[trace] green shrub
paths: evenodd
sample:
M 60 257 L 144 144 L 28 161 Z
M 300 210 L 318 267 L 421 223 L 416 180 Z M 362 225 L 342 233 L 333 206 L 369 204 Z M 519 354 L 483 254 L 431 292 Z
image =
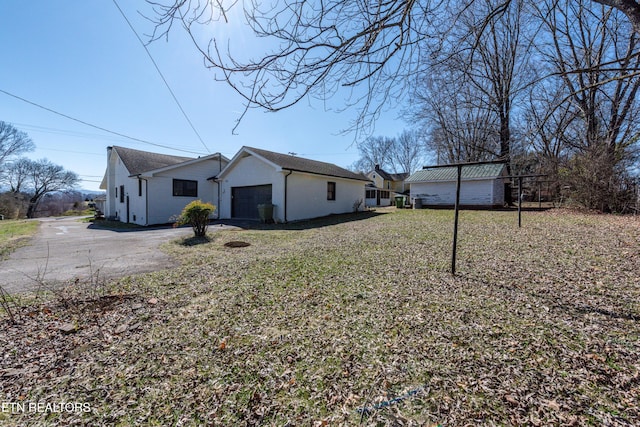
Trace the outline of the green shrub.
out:
M 192 227 L 196 237 L 201 237 L 205 236 L 209 220 L 210 214 L 214 212 L 216 208 L 215 206 L 209 203 L 205 203 L 200 200 L 196 200 L 186 205 L 182 211 L 176 223 L 178 225 L 190 224 Z

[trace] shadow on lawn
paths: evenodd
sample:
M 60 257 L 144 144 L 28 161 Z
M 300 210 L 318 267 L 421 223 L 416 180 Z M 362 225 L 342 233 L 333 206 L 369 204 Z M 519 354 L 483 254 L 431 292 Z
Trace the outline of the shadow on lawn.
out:
M 318 228 L 372 218 L 378 216 L 387 214 L 389 212 L 369 211 L 354 213 L 336 214 L 310 220 L 296 221 L 284 224 L 268 224 L 262 223 L 257 220 L 212 220 L 208 227 L 225 227 L 223 226 L 252 230 L 302 230 Z M 117 232 L 138 232 L 151 230 L 176 228 L 173 224 L 167 224 L 148 226 L 142 226 L 135 224 L 109 220 L 93 220 L 88 226 L 89 229 L 94 229 L 107 230 Z M 185 242 L 185 244 L 191 246 L 197 244 L 206 243 L 206 241 L 201 241 L 194 237 L 192 242 Z M 178 228 L 190 228 L 190 225 L 185 225 Z
M 192 246 L 196 246 L 202 244 L 206 244 L 211 242 L 214 240 L 211 236 L 207 235 L 205 236 L 193 236 L 184 238 L 180 240 L 179 244 L 183 246 L 191 247 Z
M 369 211 L 341 214 L 336 214 L 314 219 L 290 222 L 285 224 L 266 224 L 258 221 L 244 220 L 216 220 L 211 226 L 221 225 L 234 226 L 244 229 L 257 230 L 303 230 L 320 228 L 345 223 L 364 220 L 386 214 L 389 212 Z
M 172 223 L 148 226 L 143 226 L 131 223 L 126 223 L 113 220 L 92 220 L 87 228 L 91 229 L 112 231 L 117 232 L 137 232 L 162 229 L 183 228 L 189 228 L 192 226 L 187 225 L 176 227 Z

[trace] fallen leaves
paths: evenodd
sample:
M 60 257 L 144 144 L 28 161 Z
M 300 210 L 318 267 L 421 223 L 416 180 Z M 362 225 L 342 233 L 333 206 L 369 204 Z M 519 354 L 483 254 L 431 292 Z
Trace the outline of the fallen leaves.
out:
M 22 324 L 0 329 L 0 342 L 5 354 L 0 360 L 1 390 L 5 399 L 52 397 L 94 402 L 93 412 L 81 420 L 69 414 L 45 422 L 50 425 L 101 424 L 195 425 L 204 420 L 211 425 L 494 425 L 632 425 L 640 423 L 640 280 L 637 273 L 640 228 L 625 218 L 571 214 L 526 214 L 525 229 L 515 228 L 512 214 L 499 212 L 461 212 L 457 277 L 447 273 L 452 212 L 401 210 L 350 222 L 242 231 L 245 250 L 231 251 L 218 242 L 194 246 L 169 244 L 166 249 L 183 262 L 179 268 L 120 280 L 113 285 L 129 291 L 133 297 L 67 308 L 50 303 L 26 307 Z M 32 414 L 15 421 L 22 425 L 42 425 L 45 419 Z M 57 327 L 65 323 L 79 326 L 72 334 L 63 334 Z M 379 405 L 364 416 L 356 410 Z M 239 238 L 230 231 L 222 240 Z

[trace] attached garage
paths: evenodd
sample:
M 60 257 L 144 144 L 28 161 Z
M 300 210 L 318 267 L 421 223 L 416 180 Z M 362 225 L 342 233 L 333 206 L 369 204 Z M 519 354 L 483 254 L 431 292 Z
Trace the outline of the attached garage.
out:
M 275 222 L 287 222 L 349 212 L 362 207 L 365 195 L 364 188 L 368 178 L 332 164 L 250 147 L 243 147 L 234 157 L 223 171 L 213 179 L 220 184 L 220 214 L 222 219 L 260 219 L 258 204 L 271 204 L 273 210 L 268 214 L 263 211 L 263 215 L 270 215 Z
M 231 187 L 232 205 L 231 217 L 235 219 L 259 219 L 258 204 L 272 203 L 272 184 L 262 185 L 236 187 Z

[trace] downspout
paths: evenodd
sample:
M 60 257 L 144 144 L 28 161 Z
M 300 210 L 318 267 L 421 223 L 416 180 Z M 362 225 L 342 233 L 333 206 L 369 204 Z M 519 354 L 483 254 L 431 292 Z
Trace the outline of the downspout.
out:
M 216 209 L 217 213 L 217 219 L 220 219 L 220 205 L 221 197 L 220 182 L 217 178 L 213 180 L 217 183 L 217 205 Z M 218 151 L 219 167 L 218 175 L 220 175 L 222 168 L 221 153 L 219 152 Z
M 148 226 L 149 224 L 148 211 L 149 211 L 148 206 L 148 181 L 146 178 L 142 178 L 140 174 L 138 174 L 137 177 L 140 180 L 145 182 L 145 186 L 144 184 L 145 190 L 144 192 L 145 196 L 145 225 L 143 226 Z
M 288 177 L 294 172 L 290 169 L 289 172 L 286 176 L 285 174 L 284 185 L 284 222 L 287 223 L 287 193 Z
M 148 189 L 148 181 L 147 179 L 143 179 L 145 182 L 145 223 L 147 227 L 149 224 L 149 217 L 148 219 L 149 213 L 149 208 Z

